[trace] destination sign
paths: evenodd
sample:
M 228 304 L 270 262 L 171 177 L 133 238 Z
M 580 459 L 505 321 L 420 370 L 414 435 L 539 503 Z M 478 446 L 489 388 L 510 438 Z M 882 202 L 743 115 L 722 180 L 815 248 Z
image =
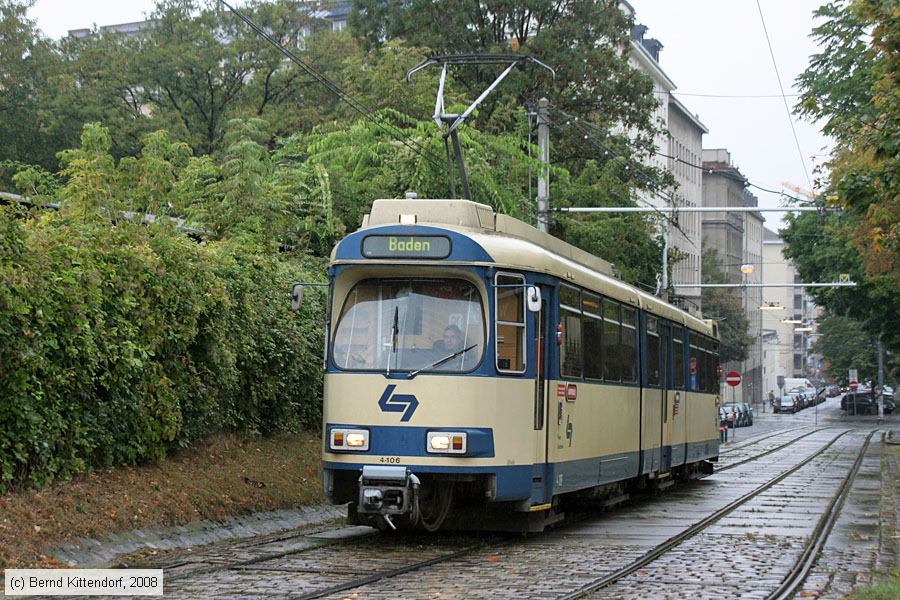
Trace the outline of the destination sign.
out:
M 448 257 L 451 251 L 451 243 L 449 238 L 444 236 L 398 235 L 371 235 L 364 238 L 362 245 L 362 255 L 367 258 L 403 258 L 426 259 L 442 259 Z

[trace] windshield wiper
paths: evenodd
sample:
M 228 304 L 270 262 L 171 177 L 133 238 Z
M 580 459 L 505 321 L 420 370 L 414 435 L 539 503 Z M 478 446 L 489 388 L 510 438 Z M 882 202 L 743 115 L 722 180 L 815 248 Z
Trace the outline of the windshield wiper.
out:
M 391 363 L 391 355 L 396 353 L 397 340 L 399 331 L 398 324 L 399 306 L 395 306 L 395 310 L 394 312 L 391 333 L 391 350 L 388 359 L 386 372 L 389 376 L 391 369 L 390 367 Z
M 456 352 L 438 360 L 430 365 L 411 372 L 410 372 L 407 379 L 411 379 L 421 372 L 427 370 L 434 368 L 454 358 L 463 354 L 476 347 L 479 344 L 474 344 L 466 348 L 460 350 Z

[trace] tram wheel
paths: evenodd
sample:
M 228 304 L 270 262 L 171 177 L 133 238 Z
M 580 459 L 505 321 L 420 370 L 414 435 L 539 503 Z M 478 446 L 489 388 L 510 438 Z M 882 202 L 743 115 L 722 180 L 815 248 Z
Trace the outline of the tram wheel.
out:
M 425 531 L 434 532 L 440 528 L 449 513 L 452 504 L 453 482 L 439 481 L 421 485 L 416 499 L 418 518 L 418 522 Z

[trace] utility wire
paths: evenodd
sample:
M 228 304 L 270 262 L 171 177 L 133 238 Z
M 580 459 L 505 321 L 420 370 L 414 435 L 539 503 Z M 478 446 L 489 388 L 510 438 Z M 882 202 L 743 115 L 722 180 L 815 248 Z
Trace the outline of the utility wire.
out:
M 802 204 L 809 204 L 809 201 L 788 194 L 783 191 L 774 190 L 754 183 L 745 177 L 740 177 L 732 173 L 733 168 L 713 168 L 695 164 L 683 159 L 658 151 L 653 151 L 653 154 L 674 160 L 675 161 L 710 174 L 714 173 L 741 183 L 769 193 L 778 194 L 786 198 Z M 568 114 L 562 111 L 558 111 L 569 119 L 575 119 L 581 124 L 594 130 L 599 135 L 605 136 L 605 133 L 598 127 L 588 121 Z M 671 197 L 665 199 L 671 201 Z
M 440 170 L 444 168 L 440 161 L 435 160 L 433 154 L 427 147 L 423 147 L 417 142 L 407 138 L 401 130 L 375 114 L 372 110 L 351 96 L 337 84 L 333 82 L 282 44 L 240 11 L 233 7 L 224 0 L 217 0 L 256 33 L 277 49 L 286 57 L 299 66 L 318 83 L 346 103 L 355 111 L 392 137 L 410 150 L 422 157 Z
M 581 134 L 583 138 L 596 148 L 603 151 L 604 156 L 611 156 L 616 154 L 598 140 L 594 132 L 585 127 L 585 121 L 556 108 L 551 107 L 554 111 L 565 118 L 565 125 L 573 128 Z M 636 198 L 653 210 L 656 214 L 678 230 L 696 250 L 701 250 L 687 234 L 673 217 L 662 212 L 650 202 L 640 198 Z M 634 168 L 634 173 L 650 184 L 650 191 L 668 203 L 677 206 L 673 197 L 664 194 L 657 188 L 658 182 L 643 172 L 643 166 L 639 165 Z M 625 170 L 630 170 L 632 165 L 627 164 L 630 160 L 626 158 Z M 556 125 L 555 121 L 550 123 Z
M 681 92 L 677 91 L 672 91 L 670 92 L 657 92 L 657 93 L 666 95 L 670 94 L 680 96 L 725 99 L 775 99 L 782 98 L 786 95 L 754 94 L 722 94 L 700 93 Z M 799 97 L 801 94 L 787 94 L 787 96 L 795 97 Z
M 757 6 L 766 40 L 776 76 L 777 80 L 789 121 L 792 133 L 810 191 L 814 189 L 806 164 L 797 134 L 795 126 L 784 90 L 774 53 L 769 35 L 767 29 L 760 1 L 756 0 Z

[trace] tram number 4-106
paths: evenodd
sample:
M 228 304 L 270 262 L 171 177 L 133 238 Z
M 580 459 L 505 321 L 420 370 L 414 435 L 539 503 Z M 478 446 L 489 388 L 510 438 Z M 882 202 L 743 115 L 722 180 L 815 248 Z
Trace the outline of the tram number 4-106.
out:
M 380 463 L 389 464 L 399 464 L 400 462 L 400 457 L 380 457 L 379 460 Z

